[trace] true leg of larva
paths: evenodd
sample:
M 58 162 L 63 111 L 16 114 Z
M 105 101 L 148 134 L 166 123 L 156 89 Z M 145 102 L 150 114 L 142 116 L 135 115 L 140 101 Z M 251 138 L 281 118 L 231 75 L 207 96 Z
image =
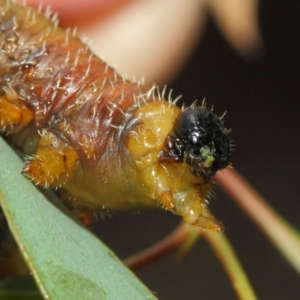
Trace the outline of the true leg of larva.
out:
M 27 107 L 18 99 L 10 99 L 6 95 L 0 96 L 0 130 L 3 130 L 9 126 L 9 130 L 4 130 L 11 132 L 25 128 L 33 119 L 33 112 Z
M 40 140 L 38 149 L 32 160 L 25 164 L 22 173 L 30 178 L 35 183 L 47 187 L 49 186 L 54 187 L 58 187 L 64 184 L 69 180 L 75 172 L 76 163 L 79 158 L 77 151 L 73 147 L 66 145 L 54 134 L 44 131 Z
M 199 226 L 202 226 L 203 228 L 207 228 L 212 230 L 222 232 L 224 232 L 224 227 L 222 223 L 217 220 L 213 217 L 204 217 L 204 219 L 203 220 L 199 220 Z M 199 218 L 200 219 L 202 216 L 199 217 Z M 206 226 L 207 224 L 207 227 Z
M 202 215 L 199 215 L 195 222 L 194 221 L 191 225 L 205 229 L 208 229 L 216 231 L 223 232 L 224 229 L 222 224 L 213 217 L 206 216 Z M 189 219 L 189 215 L 183 215 L 183 219 L 188 223 Z
M 175 201 L 178 214 L 182 215 L 185 222 L 189 224 L 200 228 L 209 229 L 216 231 L 222 232 L 224 229 L 222 224 L 213 217 L 209 213 L 204 202 L 201 198 L 198 193 L 189 193 L 185 202 L 182 198 L 179 204 L 175 195 Z

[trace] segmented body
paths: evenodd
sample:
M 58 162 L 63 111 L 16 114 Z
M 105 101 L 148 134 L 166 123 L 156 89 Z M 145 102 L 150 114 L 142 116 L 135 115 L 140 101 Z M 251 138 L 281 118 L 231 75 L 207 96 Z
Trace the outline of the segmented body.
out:
M 142 84 L 127 81 L 91 52 L 88 47 L 70 32 L 60 29 L 56 22 L 33 10 L 5 0 L 0 0 L 0 125 L 2 131 L 10 134 L 10 140 L 32 158 L 24 166 L 22 173 L 29 177 L 35 183 L 43 186 L 60 187 L 65 191 L 73 205 L 85 209 L 97 210 L 110 209 L 133 209 L 147 207 L 162 207 L 182 216 L 187 223 L 221 231 L 222 227 L 214 218 L 208 216 L 204 201 L 211 184 L 211 171 L 205 179 L 201 172 L 194 175 L 181 152 L 181 156 L 177 155 L 171 143 L 167 144 L 168 137 L 173 135 L 172 131 L 177 118 L 181 113 L 181 109 L 171 102 L 164 99 L 155 94 L 155 87 L 150 89 Z M 205 152 L 205 168 L 211 167 L 212 161 L 217 160 Z M 218 128 L 218 133 L 226 136 L 226 132 Z M 226 167 L 227 158 L 220 168 Z

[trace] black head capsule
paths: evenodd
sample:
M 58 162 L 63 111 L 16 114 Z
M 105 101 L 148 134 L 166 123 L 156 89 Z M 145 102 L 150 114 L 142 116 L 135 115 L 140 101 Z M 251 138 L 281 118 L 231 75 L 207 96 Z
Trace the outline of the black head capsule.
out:
M 230 141 L 227 135 L 227 132 L 220 118 L 207 108 L 205 107 L 190 107 L 181 112 L 176 120 L 172 131 L 167 138 L 165 146 L 166 146 L 166 150 L 163 155 L 167 155 L 171 159 L 177 161 L 182 161 L 189 165 L 193 174 L 197 176 L 201 176 L 205 181 L 209 181 L 215 174 L 219 170 L 224 168 L 229 164 L 230 152 Z

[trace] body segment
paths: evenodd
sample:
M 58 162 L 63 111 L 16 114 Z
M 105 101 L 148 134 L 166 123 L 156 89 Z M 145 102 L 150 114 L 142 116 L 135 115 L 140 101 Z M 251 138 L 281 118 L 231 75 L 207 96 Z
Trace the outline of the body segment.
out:
M 182 216 L 187 223 L 197 226 L 222 231 L 222 225 L 207 214 L 205 198 L 210 188 L 212 177 L 217 170 L 227 166 L 229 155 L 229 142 L 226 131 L 221 121 L 215 126 L 214 114 L 205 108 L 187 108 L 194 115 L 196 111 L 200 117 L 197 127 L 187 127 L 187 131 L 180 130 L 187 111 L 160 97 L 155 87 L 149 88 L 139 83 L 130 82 L 124 79 L 97 57 L 76 37 L 69 31 L 65 31 L 57 27 L 56 23 L 31 9 L 26 8 L 9 1 L 0 0 L 0 128 L 2 132 L 9 133 L 9 140 L 30 156 L 23 169 L 22 173 L 30 178 L 35 183 L 43 186 L 58 187 L 64 190 L 70 205 L 79 208 L 98 211 L 106 209 L 126 210 L 156 207 L 160 207 Z M 210 127 L 214 137 L 206 143 L 206 139 L 197 139 L 192 148 L 190 139 L 184 138 L 199 127 L 205 131 Z M 202 124 L 203 114 L 208 114 L 210 121 Z M 222 147 L 214 147 L 221 141 Z

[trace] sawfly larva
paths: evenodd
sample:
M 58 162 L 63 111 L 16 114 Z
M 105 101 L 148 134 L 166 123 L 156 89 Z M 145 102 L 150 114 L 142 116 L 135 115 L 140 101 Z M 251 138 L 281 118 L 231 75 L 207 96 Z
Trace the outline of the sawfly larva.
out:
M 24 151 L 29 157 L 21 172 L 36 184 L 41 186 L 61 189 L 70 206 L 83 211 L 126 210 L 160 207 L 181 216 L 186 223 L 199 227 L 222 231 L 222 225 L 207 212 L 205 199 L 210 188 L 214 174 L 228 165 L 230 154 L 230 142 L 222 122 L 213 112 L 204 106 L 193 105 L 185 109 L 177 107 L 171 99 L 165 100 L 156 87 L 149 88 L 143 84 L 126 80 L 99 58 L 69 30 L 58 28 L 57 21 L 34 10 L 6 0 L 0 0 L 0 128 L 3 133 L 9 134 L 9 141 Z

